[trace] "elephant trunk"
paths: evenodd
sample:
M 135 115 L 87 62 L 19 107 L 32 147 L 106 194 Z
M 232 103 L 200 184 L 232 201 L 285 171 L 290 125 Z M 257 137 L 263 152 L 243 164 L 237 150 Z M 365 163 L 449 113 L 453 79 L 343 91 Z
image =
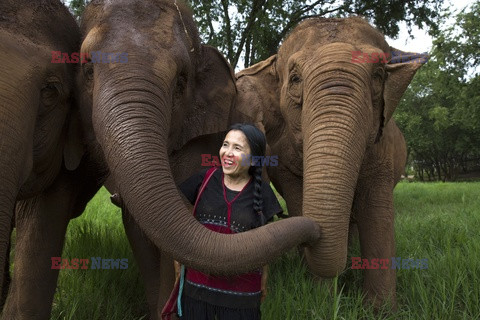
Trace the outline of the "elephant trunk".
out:
M 112 76 L 111 72 L 99 75 L 99 88 L 108 88 L 93 97 L 93 122 L 95 132 L 111 172 L 124 201 L 134 219 L 155 245 L 173 256 L 173 258 L 191 267 L 214 274 L 230 274 L 252 270 L 266 264 L 294 246 L 316 240 L 319 234 L 317 225 L 310 219 L 303 217 L 286 221 L 278 222 L 250 231 L 233 235 L 229 235 L 212 232 L 199 223 L 184 205 L 174 181 L 168 159 L 169 132 L 171 127 L 173 86 L 176 82 L 175 76 L 155 77 L 152 72 L 138 65 L 132 78 Z M 113 79 L 124 79 L 121 83 Z M 119 66 L 112 70 L 119 70 Z
M 306 257 L 312 271 L 321 277 L 334 277 L 344 269 L 346 265 L 349 221 L 355 189 L 367 142 L 370 133 L 372 120 L 368 113 L 369 108 L 365 104 L 368 100 L 364 91 L 365 82 L 362 78 L 362 66 L 352 66 L 350 52 L 340 53 L 332 46 L 324 49 L 316 58 L 315 67 L 310 66 L 311 73 L 305 77 L 305 98 L 302 117 L 302 128 L 304 137 L 303 152 L 304 179 L 303 210 L 304 215 L 317 221 L 321 228 L 321 238 L 317 244 L 306 249 Z

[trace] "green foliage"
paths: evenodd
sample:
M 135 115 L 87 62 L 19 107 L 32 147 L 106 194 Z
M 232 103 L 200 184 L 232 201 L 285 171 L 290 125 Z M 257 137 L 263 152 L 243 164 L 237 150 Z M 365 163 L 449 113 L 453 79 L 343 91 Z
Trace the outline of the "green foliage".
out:
M 456 25 L 433 33 L 436 38 L 429 62 L 418 71 L 403 98 L 397 110 L 395 117 L 406 138 L 412 163 L 415 167 L 418 175 L 422 180 L 427 175 L 429 179 L 450 180 L 456 179 L 459 173 L 465 173 L 473 169 L 477 169 L 480 164 L 480 76 L 478 68 L 480 67 L 480 50 L 478 41 L 480 37 L 480 2 L 478 1 L 471 6 L 469 11 L 462 11 L 456 18 Z M 443 19 L 449 18 L 447 13 Z
M 413 25 L 422 27 L 426 26 L 436 29 L 436 19 L 443 0 L 386 1 L 369 1 L 349 0 L 339 1 L 329 0 L 325 1 L 317 0 L 217 0 L 210 1 L 190 0 L 203 40 L 221 51 L 235 68 L 242 58 L 247 67 L 276 53 L 281 42 L 290 31 L 302 20 L 313 17 L 342 17 L 354 14 L 364 16 L 385 34 L 392 37 L 397 36 L 399 31 L 398 22 L 405 20 L 409 28 Z
M 382 317 L 389 320 L 430 319 L 480 319 L 480 263 L 480 196 L 478 192 L 480 183 L 405 183 L 398 184 L 394 192 L 397 257 L 420 259 L 428 259 L 428 269 L 397 270 L 397 285 L 398 312 Z M 70 223 L 67 233 L 67 239 L 62 257 L 66 258 L 99 256 L 109 258 L 127 257 L 129 262 L 127 270 L 61 270 L 53 307 L 51 320 L 68 320 L 86 319 L 97 320 L 133 320 L 148 319 L 143 285 L 122 226 L 120 210 L 110 203 L 108 192 L 103 188 L 89 204 L 84 214 Z M 370 308 L 362 305 L 362 271 L 350 269 L 351 258 L 360 256 L 358 241 L 349 251 L 346 270 L 335 280 L 317 282 L 294 249 L 270 265 L 267 297 L 262 306 L 262 320 L 292 319 L 379 319 Z
M 78 22 L 80 19 L 81 15 L 82 15 L 85 8 L 90 1 L 91 0 L 70 0 L 69 5 L 70 12 L 71 12 Z
M 78 258 L 89 259 L 91 264 L 91 257 L 99 257 L 107 259 L 128 259 L 128 268 L 124 270 L 118 269 L 107 270 L 103 269 L 66 269 L 60 270 L 58 285 L 54 300 L 51 320 L 99 319 L 116 319 L 121 320 L 146 319 L 147 307 L 143 284 L 132 252 L 123 227 L 120 209 L 111 204 L 108 191 L 103 187 L 90 202 L 85 211 L 80 217 L 71 221 L 68 227 L 66 241 L 62 256 L 67 259 Z

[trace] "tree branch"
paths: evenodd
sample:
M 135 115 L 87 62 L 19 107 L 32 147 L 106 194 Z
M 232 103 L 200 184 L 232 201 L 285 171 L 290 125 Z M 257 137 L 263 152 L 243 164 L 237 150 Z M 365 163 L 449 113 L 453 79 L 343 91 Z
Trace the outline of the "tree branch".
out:
M 310 5 L 306 6 L 303 8 L 297 11 L 298 12 L 301 14 L 305 13 L 306 12 L 311 10 L 317 5 L 324 2 L 325 1 L 319 0 L 317 1 L 316 1 Z M 333 2 L 329 3 L 332 4 L 332 3 Z
M 246 39 L 256 19 L 256 16 L 263 6 L 265 4 L 266 0 L 254 0 L 251 12 L 250 13 L 247 24 L 242 34 L 240 42 L 237 48 L 237 52 L 236 52 L 234 60 L 231 67 L 235 68 L 237 64 L 242 51 Z
M 221 0 L 222 5 L 224 13 L 224 17 L 226 25 L 226 31 L 227 51 L 227 56 L 230 62 L 232 63 L 233 59 L 233 45 L 231 27 L 231 23 L 229 15 L 228 10 L 229 5 L 228 0 Z
M 294 28 L 297 24 L 306 19 L 309 18 L 321 17 L 325 15 L 342 9 L 346 9 L 346 5 L 340 5 L 342 6 L 328 10 L 323 11 L 318 14 L 308 15 L 301 15 L 302 11 L 302 10 L 295 12 L 292 18 L 282 30 L 279 34 L 277 38 L 278 40 L 277 45 L 283 39 L 290 30 Z M 320 2 L 322 1 L 318 1 L 316 2 Z
M 215 35 L 215 31 L 213 26 L 212 21 L 210 14 L 210 10 L 207 10 L 207 16 L 209 29 L 210 33 L 209 34 L 209 38 L 207 42 L 211 41 L 211 40 Z

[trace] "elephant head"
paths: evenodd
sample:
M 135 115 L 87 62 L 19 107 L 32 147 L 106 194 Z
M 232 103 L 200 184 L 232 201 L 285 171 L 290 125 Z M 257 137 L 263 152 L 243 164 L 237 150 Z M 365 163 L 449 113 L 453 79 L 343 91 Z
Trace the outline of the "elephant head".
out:
M 320 225 L 322 234 L 317 244 L 306 249 L 306 257 L 312 271 L 320 277 L 334 277 L 344 269 L 346 264 L 349 221 L 359 180 L 359 174 L 366 159 L 385 134 L 386 126 L 395 126 L 391 117 L 401 97 L 421 63 L 411 63 L 404 54 L 405 59 L 395 62 L 391 59 L 393 51 L 398 56 L 401 52 L 388 45 L 382 34 L 361 18 L 353 17 L 344 19 L 308 19 L 295 28 L 281 46 L 277 54 L 239 73 L 237 84 L 239 95 L 236 117 L 247 117 L 263 126 L 273 154 L 279 155 L 279 165 L 285 169 L 280 176 L 278 168 L 269 168 L 269 175 L 276 187 L 286 180 L 291 185 L 295 185 L 301 195 L 291 200 L 302 215 L 313 218 Z M 392 193 L 394 183 L 392 179 L 385 187 Z M 355 59 L 359 52 L 368 59 Z M 397 131 L 398 141 L 403 142 L 402 134 Z
M 318 231 L 310 219 L 297 220 L 294 226 L 280 223 L 247 233 L 229 236 L 209 231 L 196 221 L 183 204 L 175 184 L 169 161 L 170 155 L 194 137 L 227 129 L 229 111 L 235 99 L 236 90 L 232 71 L 225 59 L 215 49 L 201 44 L 190 12 L 184 5 L 173 0 L 126 1 L 92 1 L 86 9 L 82 19 L 81 29 L 83 36 L 81 53 L 89 53 L 90 60 L 81 66 L 77 80 L 81 91 L 79 96 L 85 128 L 93 149 L 99 150 L 99 159 L 107 165 L 124 203 L 139 226 L 156 245 L 183 263 L 211 273 L 229 273 L 249 270 L 260 266 L 296 244 L 316 239 Z M 101 61 L 93 61 L 108 54 L 127 57 L 123 62 Z M 280 243 L 275 240 L 285 233 L 292 234 L 289 241 Z
M 27 198 L 39 193 L 50 185 L 60 172 L 63 159 L 66 167 L 74 170 L 78 165 L 82 156 L 82 149 L 74 115 L 72 93 L 74 86 L 75 64 L 52 63 L 52 51 L 64 53 L 69 56 L 76 50 L 80 40 L 79 28 L 66 7 L 58 0 L 41 1 L 5 0 L 0 2 L 0 58 L 2 62 L 0 66 L 0 244 L 0 274 L 3 274 L 4 263 L 9 244 L 12 218 L 16 201 Z

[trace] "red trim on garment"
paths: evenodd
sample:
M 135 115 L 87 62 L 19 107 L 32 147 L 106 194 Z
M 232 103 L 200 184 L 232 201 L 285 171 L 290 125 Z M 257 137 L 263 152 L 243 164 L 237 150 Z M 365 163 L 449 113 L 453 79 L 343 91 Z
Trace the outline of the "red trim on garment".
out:
M 230 229 L 231 225 L 231 219 L 232 205 L 235 200 L 239 197 L 244 190 L 250 183 L 252 180 L 252 178 L 249 179 L 249 180 L 244 186 L 238 194 L 230 201 L 227 200 L 226 192 L 226 188 L 224 182 L 224 174 L 222 171 L 222 175 L 221 179 L 223 192 L 224 199 L 227 205 L 228 212 L 227 215 L 227 225 Z
M 192 283 L 210 289 L 225 291 L 232 293 L 236 292 L 247 293 L 256 293 L 261 291 L 261 279 L 262 275 L 261 270 L 249 273 L 226 277 L 212 276 L 191 268 L 188 268 L 186 274 L 186 279 Z M 250 183 L 252 180 L 251 178 L 238 194 L 230 201 L 227 200 L 226 193 L 226 188 L 224 182 L 224 173 L 221 178 L 224 198 L 227 205 L 228 211 L 227 226 L 221 226 L 210 224 L 204 224 L 205 227 L 215 232 L 226 234 L 233 234 L 234 232 L 231 228 L 231 220 L 232 204 L 240 195 Z M 208 181 L 213 174 L 213 172 L 207 177 L 209 170 L 206 175 L 195 204 L 194 211 L 194 216 L 198 201 L 205 188 Z

